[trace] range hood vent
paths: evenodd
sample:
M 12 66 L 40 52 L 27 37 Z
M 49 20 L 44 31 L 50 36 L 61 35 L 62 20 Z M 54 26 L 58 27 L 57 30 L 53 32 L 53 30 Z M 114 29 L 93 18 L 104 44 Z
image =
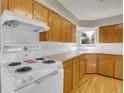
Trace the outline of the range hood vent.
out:
M 24 16 L 11 12 L 7 10 L 5 10 L 2 15 L 1 18 L 1 23 L 2 27 L 7 27 L 11 29 L 14 29 L 15 31 L 19 29 L 23 28 L 23 30 L 27 31 L 42 32 L 47 31 L 49 28 L 46 23 L 33 19 L 28 17 Z

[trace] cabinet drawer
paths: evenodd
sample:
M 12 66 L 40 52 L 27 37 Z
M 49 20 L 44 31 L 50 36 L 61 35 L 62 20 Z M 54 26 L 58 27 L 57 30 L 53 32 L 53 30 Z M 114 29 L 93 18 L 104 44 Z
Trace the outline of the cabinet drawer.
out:
M 72 66 L 72 60 L 70 60 L 65 62 L 64 63 L 64 68 L 68 68 L 68 67 Z

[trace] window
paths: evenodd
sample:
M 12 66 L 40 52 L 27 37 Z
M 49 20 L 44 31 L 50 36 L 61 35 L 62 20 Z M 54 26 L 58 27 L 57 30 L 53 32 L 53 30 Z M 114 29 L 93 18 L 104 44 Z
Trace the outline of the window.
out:
M 81 33 L 81 43 L 84 44 L 94 44 L 95 42 L 95 31 L 85 31 Z
M 78 44 L 81 45 L 96 45 L 97 41 L 97 37 L 98 33 L 97 34 L 98 30 L 97 32 L 98 28 L 96 27 L 79 27 L 78 30 Z

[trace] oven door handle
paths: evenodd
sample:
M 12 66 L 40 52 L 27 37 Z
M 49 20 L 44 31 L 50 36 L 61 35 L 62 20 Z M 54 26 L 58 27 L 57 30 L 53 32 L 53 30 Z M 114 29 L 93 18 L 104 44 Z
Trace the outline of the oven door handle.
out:
M 58 72 L 59 71 L 54 71 L 56 72 L 53 72 L 43 77 L 38 80 L 35 81 L 35 84 L 38 85 L 44 80 L 53 76 L 57 74 Z

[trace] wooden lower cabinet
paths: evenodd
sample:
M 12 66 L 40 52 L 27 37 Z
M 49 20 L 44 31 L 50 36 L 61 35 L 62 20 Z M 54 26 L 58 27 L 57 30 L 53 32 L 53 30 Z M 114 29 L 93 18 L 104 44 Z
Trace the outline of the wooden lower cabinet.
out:
M 96 54 L 87 54 L 85 55 L 86 69 L 86 73 L 96 73 Z
M 83 55 L 81 56 L 80 57 L 80 79 L 84 76 L 85 72 L 85 59 Z
M 112 59 L 112 55 L 101 55 L 100 53 L 98 60 L 99 61 L 98 64 L 98 74 L 100 74 L 108 76 L 113 77 L 114 73 L 114 61 Z
M 64 93 L 70 93 L 74 91 L 80 84 L 80 81 L 85 74 L 86 73 L 98 73 L 98 74 L 112 77 L 120 79 L 123 79 L 123 56 L 117 55 L 101 54 L 86 54 L 79 56 L 72 59 L 68 61 L 64 62 Z
M 79 61 L 80 63 L 79 57 L 77 57 L 73 59 L 73 88 L 74 88 L 79 84 L 80 78 L 80 65 Z
M 116 56 L 113 56 L 114 64 L 114 77 L 119 79 L 123 79 L 123 56 L 118 56 L 120 55 Z
M 64 93 L 71 93 L 72 89 L 72 78 L 73 80 L 72 73 L 73 75 L 72 68 L 72 60 L 69 61 L 65 62 L 64 63 Z

